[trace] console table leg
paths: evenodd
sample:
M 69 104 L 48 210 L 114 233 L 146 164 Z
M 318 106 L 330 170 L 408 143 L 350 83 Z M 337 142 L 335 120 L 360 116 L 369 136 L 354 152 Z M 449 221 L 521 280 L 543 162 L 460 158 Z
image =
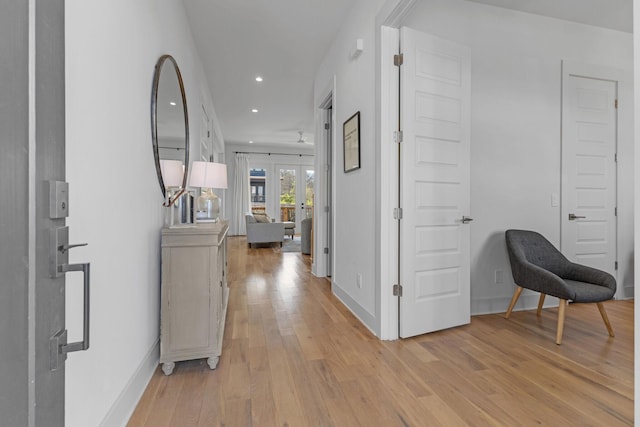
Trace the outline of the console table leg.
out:
M 162 370 L 166 376 L 167 376 L 171 375 L 175 367 L 175 362 L 166 362 L 162 364 Z
M 217 369 L 216 368 L 219 361 L 219 357 L 217 356 L 213 357 L 211 357 L 207 359 L 207 362 L 211 370 Z

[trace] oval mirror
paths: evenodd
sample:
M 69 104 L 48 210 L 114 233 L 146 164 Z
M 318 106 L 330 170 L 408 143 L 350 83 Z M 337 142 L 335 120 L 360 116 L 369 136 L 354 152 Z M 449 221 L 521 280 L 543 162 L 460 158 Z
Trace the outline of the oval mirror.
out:
M 189 159 L 189 131 L 187 105 L 182 77 L 178 66 L 174 58 L 170 55 L 162 55 L 156 63 L 153 82 L 151 106 L 152 141 L 154 158 L 158 180 L 162 193 L 169 205 L 174 201 L 167 199 L 168 189 L 174 187 L 178 189 L 186 189 Z M 175 171 L 176 161 L 180 161 L 185 168 L 176 175 Z M 167 173 L 170 169 L 173 173 Z

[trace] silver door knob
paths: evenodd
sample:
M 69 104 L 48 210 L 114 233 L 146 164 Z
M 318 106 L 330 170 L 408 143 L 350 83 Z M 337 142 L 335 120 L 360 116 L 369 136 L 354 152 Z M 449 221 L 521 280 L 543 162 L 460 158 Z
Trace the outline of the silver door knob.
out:
M 569 213 L 568 215 L 568 219 L 571 221 L 578 219 L 586 219 L 586 216 L 578 216 L 572 213 Z
M 466 224 L 474 220 L 473 219 L 473 218 L 465 216 L 463 216 L 461 222 L 464 224 Z

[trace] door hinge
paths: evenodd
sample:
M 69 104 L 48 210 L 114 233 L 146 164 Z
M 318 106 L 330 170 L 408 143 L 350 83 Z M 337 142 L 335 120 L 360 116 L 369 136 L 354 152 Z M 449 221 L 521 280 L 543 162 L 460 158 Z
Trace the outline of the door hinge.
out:
M 329 254 L 329 248 L 327 247 L 326 246 L 323 250 L 324 254 Z
M 618 160 L 617 156 L 617 153 L 615 153 L 614 156 L 614 162 L 618 163 L 617 162 Z
M 614 106 L 617 110 L 618 108 L 618 99 L 615 99 L 614 104 Z
M 394 208 L 393 215 L 394 219 L 397 220 L 401 220 L 403 216 L 403 209 L 401 208 Z
M 324 125 L 324 129 L 327 130 L 331 129 L 330 128 L 330 123 L 325 123 Z
M 617 216 L 618 215 L 617 208 L 616 206 L 614 209 L 614 216 Z
M 615 265 L 614 266 L 615 270 L 618 270 L 618 261 L 615 261 Z
M 401 66 L 403 63 L 403 54 L 397 54 L 395 55 L 394 56 L 394 65 L 397 66 Z
M 393 296 L 398 296 L 402 297 L 403 290 L 402 286 L 398 284 L 394 284 L 393 287 Z
M 325 206 L 324 208 L 324 212 L 327 213 L 331 212 L 330 211 L 330 207 L 329 206 Z
M 210 131 L 207 131 L 207 138 L 211 137 L 210 136 Z
M 393 138 L 395 143 L 401 143 L 403 140 L 403 132 L 401 131 L 394 131 L 393 134 Z

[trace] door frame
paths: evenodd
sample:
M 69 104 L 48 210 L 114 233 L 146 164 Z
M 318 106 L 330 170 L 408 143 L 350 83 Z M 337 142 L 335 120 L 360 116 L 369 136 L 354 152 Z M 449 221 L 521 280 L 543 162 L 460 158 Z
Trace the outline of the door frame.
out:
M 631 108 L 626 108 L 627 105 L 632 105 L 633 100 L 628 98 L 630 77 L 624 71 L 610 67 L 585 63 L 578 61 L 562 60 L 562 101 L 568 94 L 568 85 L 564 84 L 571 76 L 577 76 L 587 78 L 617 82 L 618 102 L 618 108 L 616 122 L 617 133 L 615 144 L 615 152 L 619 154 L 616 166 L 615 178 L 616 182 L 615 193 L 616 204 L 618 208 L 618 214 L 615 218 L 616 224 L 616 257 L 618 261 L 618 268 L 615 272 L 614 276 L 617 282 L 616 299 L 624 298 L 624 284 L 619 273 L 628 270 L 628 261 L 617 258 L 619 253 L 626 253 L 621 246 L 623 244 L 620 231 L 621 214 L 622 214 L 620 193 L 621 173 L 622 168 L 620 164 L 624 156 L 620 156 L 620 142 L 626 138 L 624 124 L 628 120 L 633 120 L 633 116 L 629 117 Z M 560 249 L 564 252 L 564 243 L 562 237 L 563 218 L 560 216 Z M 565 124 L 563 115 L 561 121 L 562 132 L 561 141 L 565 141 Z M 562 170 L 561 172 L 561 202 L 562 200 L 562 188 L 566 179 Z M 562 215 L 562 205 L 559 214 Z M 560 164 L 562 168 L 562 158 Z
M 394 208 L 399 207 L 400 190 L 398 147 L 393 138 L 393 133 L 399 129 L 399 102 L 400 92 L 399 69 L 393 63 L 393 55 L 398 54 L 400 49 L 400 27 L 404 18 L 417 0 L 387 0 L 376 17 L 376 102 L 376 169 L 378 173 L 376 177 L 376 257 L 379 262 L 376 273 L 376 317 L 380 319 L 379 336 L 381 340 L 394 340 L 399 338 L 399 296 L 393 296 L 393 285 L 398 283 L 399 271 L 399 223 L 394 218 Z
M 315 158 L 314 162 L 315 178 L 315 186 L 314 191 L 315 199 L 313 227 L 314 241 L 312 268 L 312 274 L 317 277 L 327 277 L 328 266 L 335 266 L 334 251 L 332 245 L 335 240 L 335 227 L 328 228 L 327 222 L 335 217 L 335 191 L 329 191 L 329 184 L 336 181 L 335 161 L 336 155 L 336 128 L 335 123 L 336 87 L 336 79 L 335 74 L 326 85 L 324 90 L 320 92 L 322 100 L 315 110 Z M 333 125 L 328 131 L 323 128 L 328 118 Z M 331 142 L 331 159 L 328 158 L 328 149 L 327 144 Z M 329 212 L 325 212 L 324 207 L 329 200 Z M 324 248 L 329 248 L 329 252 L 325 257 Z M 328 164 L 333 165 L 328 172 Z M 331 105 L 331 114 L 327 113 Z

